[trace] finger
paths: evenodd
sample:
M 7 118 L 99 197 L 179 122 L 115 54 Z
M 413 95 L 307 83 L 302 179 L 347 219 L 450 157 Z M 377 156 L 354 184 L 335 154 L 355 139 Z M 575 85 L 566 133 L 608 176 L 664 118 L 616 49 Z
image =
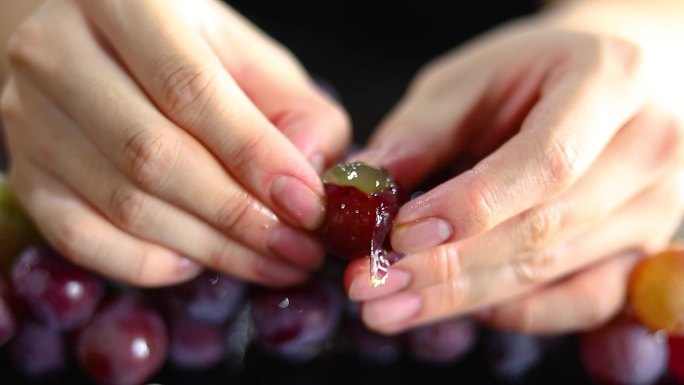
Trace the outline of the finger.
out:
M 309 234 L 282 223 L 273 213 L 240 186 L 202 145 L 159 113 L 149 102 L 137 86 L 102 48 L 89 31 L 84 18 L 75 8 L 66 8 L 66 3 L 51 3 L 54 8 L 46 9 L 51 17 L 58 17 L 48 36 L 31 37 L 41 40 L 43 45 L 56 52 L 47 62 L 37 60 L 36 55 L 42 55 L 30 47 L 22 54 L 24 62 L 41 63 L 31 66 L 30 76 L 61 106 L 89 137 L 105 156 L 111 160 L 123 174 L 144 190 L 203 219 L 220 231 L 260 253 L 273 255 L 299 266 L 310 268 L 320 265 L 322 254 L 321 248 Z
M 35 155 L 34 161 L 81 194 L 85 200 L 106 216 L 113 223 L 126 232 L 176 251 L 212 268 L 250 281 L 279 286 L 302 282 L 308 276 L 304 270 L 259 254 L 226 237 L 193 216 L 136 188 L 106 160 L 88 140 L 80 135 L 78 128 L 45 99 L 31 90 L 31 86 L 19 78 L 20 97 L 26 111 L 34 111 L 31 122 L 17 120 L 17 127 L 24 127 L 25 136 L 18 143 Z M 53 138 L 45 148 L 40 148 L 41 138 L 35 135 Z M 39 131 L 30 129 L 37 126 L 43 128 Z M 88 182 L 84 182 L 83 175 L 88 175 Z
M 412 254 L 397 262 L 390 271 L 395 268 L 410 274 L 413 279 L 406 289 L 396 294 L 365 302 L 363 308 L 363 318 L 370 328 L 386 333 L 392 333 L 417 325 L 473 311 L 515 297 L 598 261 L 601 257 L 632 248 L 649 251 L 668 243 L 667 235 L 659 234 L 655 229 L 674 228 L 681 217 L 684 207 L 684 201 L 677 191 L 684 187 L 679 180 L 682 176 L 676 175 L 648 190 L 626 205 L 609 219 L 575 241 L 539 252 L 529 259 L 516 263 L 502 265 L 486 270 L 461 274 L 456 254 L 450 253 L 449 245 L 437 247 L 422 255 Z M 436 268 L 442 275 L 437 281 L 428 282 L 420 275 L 428 271 L 429 277 Z M 422 262 L 416 267 L 416 259 Z
M 349 146 L 351 133 L 349 120 L 342 108 L 330 98 L 321 92 L 294 57 L 282 46 L 265 35 L 253 25 L 222 3 L 209 1 L 216 28 L 204 28 L 203 32 L 213 50 L 239 86 L 262 113 L 293 142 L 314 167 L 320 170 L 331 162 L 337 160 Z
M 624 42 L 616 40 L 608 40 L 595 45 L 593 52 L 585 53 L 546 77 L 540 88 L 540 98 L 525 119 L 520 132 L 475 167 L 408 203 L 400 209 L 395 220 L 392 243 L 398 251 L 407 252 L 422 250 L 455 239 L 463 239 L 482 232 L 539 203 L 548 201 L 572 186 L 594 161 L 617 131 L 635 114 L 640 105 L 642 96 L 638 74 L 636 49 Z
M 595 327 L 610 319 L 623 308 L 626 296 L 626 286 L 627 278 L 633 266 L 641 256 L 639 252 L 625 252 L 599 263 L 549 287 L 544 287 L 521 298 L 494 307 L 479 319 L 496 328 L 534 334 L 556 334 L 574 332 Z M 601 289 L 597 290 L 598 281 Z
M 152 0 L 136 1 L 129 0 L 113 2 L 82 2 L 83 6 L 145 90 L 165 114 L 209 148 L 241 184 L 267 206 L 275 209 L 279 215 L 308 229 L 315 229 L 323 219 L 323 188 L 319 177 L 303 156 L 259 111 L 233 80 L 205 41 L 192 31 L 187 22 L 168 4 Z
M 112 225 L 93 210 L 64 185 L 48 174 L 23 159 L 15 159 L 11 176 L 11 183 L 18 199 L 31 215 L 41 232 L 50 243 L 67 258 L 77 264 L 109 277 L 138 286 L 161 286 L 175 284 L 189 279 L 197 275 L 201 270 L 197 264 L 169 249 L 134 238 Z
M 592 227 L 609 216 L 639 193 L 663 178 L 681 162 L 684 151 L 682 131 L 666 113 L 648 108 L 642 111 L 623 128 L 587 172 L 575 185 L 556 199 L 532 208 L 508 220 L 487 232 L 457 243 L 452 246 L 458 254 L 461 270 L 483 269 L 523 258 L 528 258 L 531 253 L 572 240 L 587 228 Z

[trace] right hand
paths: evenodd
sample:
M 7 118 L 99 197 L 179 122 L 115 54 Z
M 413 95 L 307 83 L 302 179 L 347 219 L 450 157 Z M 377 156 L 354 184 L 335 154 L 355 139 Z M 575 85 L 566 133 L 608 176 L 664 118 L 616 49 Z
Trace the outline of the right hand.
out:
M 143 287 L 170 284 L 192 278 L 203 265 L 249 281 L 276 286 L 299 283 L 321 262 L 322 248 L 306 230 L 317 228 L 323 216 L 323 188 L 315 169 L 335 160 L 347 147 L 350 135 L 347 118 L 340 108 L 320 93 L 291 55 L 219 1 L 143 0 L 96 1 L 48 0 L 16 30 L 7 48 L 13 69 L 2 98 L 2 110 L 11 161 L 11 181 L 17 196 L 49 242 L 72 261 L 113 278 Z

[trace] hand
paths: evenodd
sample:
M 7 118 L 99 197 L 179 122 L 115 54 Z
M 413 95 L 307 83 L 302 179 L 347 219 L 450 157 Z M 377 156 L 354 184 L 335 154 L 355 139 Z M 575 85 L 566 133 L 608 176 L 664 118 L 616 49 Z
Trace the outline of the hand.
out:
M 434 171 L 457 158 L 481 159 L 475 166 L 401 207 L 390 239 L 395 250 L 409 254 L 392 267 L 386 286 L 371 288 L 367 269 L 351 271 L 350 298 L 363 302 L 362 317 L 370 327 L 386 334 L 463 313 L 489 310 L 489 319 L 500 326 L 531 332 L 550 333 L 574 330 L 595 324 L 616 311 L 624 297 L 624 278 L 634 257 L 609 257 L 627 250 L 651 251 L 666 244 L 684 210 L 682 110 L 662 95 L 677 95 L 676 100 L 684 100 L 680 73 L 669 72 L 669 83 L 656 81 L 670 62 L 684 59 L 672 53 L 661 57 L 645 42 L 615 38 L 601 31 L 586 31 L 539 17 L 509 25 L 433 63 L 420 73 L 402 101 L 381 126 L 358 159 L 387 168 L 409 191 Z M 570 316 L 581 300 L 586 310 Z M 506 305 L 525 293 L 528 297 Z
M 306 230 L 317 227 L 323 216 L 323 189 L 316 170 L 337 158 L 345 149 L 350 137 L 347 118 L 339 107 L 322 95 L 288 52 L 218 1 L 133 0 L 115 1 L 46 1 L 13 35 L 8 50 L 13 69 L 1 101 L 11 159 L 11 181 L 17 195 L 49 242 L 74 262 L 120 280 L 146 286 L 175 283 L 195 276 L 203 265 L 249 281 L 278 286 L 301 282 L 321 260 L 322 249 Z

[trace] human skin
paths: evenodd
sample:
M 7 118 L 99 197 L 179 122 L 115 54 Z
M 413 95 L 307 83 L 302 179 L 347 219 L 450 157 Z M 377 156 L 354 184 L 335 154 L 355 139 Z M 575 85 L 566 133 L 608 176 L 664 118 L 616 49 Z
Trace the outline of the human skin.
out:
M 483 320 L 501 328 L 544 334 L 572 331 L 594 326 L 613 316 L 624 304 L 626 279 L 633 263 L 644 254 L 666 246 L 681 218 L 684 206 L 683 147 L 684 54 L 677 48 L 684 37 L 684 1 L 572 1 L 534 16 L 509 23 L 437 59 L 418 74 L 403 99 L 382 123 L 366 148 L 354 158 L 386 168 L 409 190 L 431 173 L 458 157 L 479 160 L 476 165 L 404 205 L 397 215 L 391 237 L 393 248 L 408 255 L 391 268 L 386 286 L 372 288 L 365 263 L 351 265 L 349 296 L 362 304 L 362 317 L 369 327 L 383 333 L 394 333 L 422 324 L 474 312 Z
M 323 188 L 317 172 L 340 156 L 350 142 L 349 122 L 343 110 L 319 90 L 290 53 L 218 0 L 192 1 L 51 1 L 45 1 L 18 24 L 7 41 L 7 57 L 11 66 L 2 96 L 2 114 L 11 161 L 10 178 L 14 191 L 47 240 L 70 260 L 110 277 L 140 286 L 168 285 L 192 278 L 205 266 L 245 280 L 273 286 L 284 286 L 302 282 L 322 261 L 323 249 L 309 231 L 319 226 L 323 216 Z M 12 7 L 16 2 L 5 2 L 2 7 Z

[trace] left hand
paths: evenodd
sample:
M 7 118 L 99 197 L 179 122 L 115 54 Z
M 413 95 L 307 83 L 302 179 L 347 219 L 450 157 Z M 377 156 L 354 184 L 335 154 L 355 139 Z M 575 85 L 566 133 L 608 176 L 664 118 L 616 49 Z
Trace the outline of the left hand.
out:
M 682 177 L 684 141 L 682 106 L 684 81 L 673 63 L 684 62 L 682 53 L 658 50 L 662 39 L 634 38 L 618 29 L 606 31 L 581 28 L 561 17 L 538 17 L 504 27 L 430 65 L 417 77 L 405 98 L 381 126 L 367 149 L 356 158 L 388 169 L 408 189 L 457 156 L 483 159 L 475 166 L 405 205 L 398 213 L 391 239 L 394 249 L 409 254 L 392 267 L 386 286 L 371 288 L 367 269 L 353 265 L 350 298 L 363 302 L 362 318 L 374 330 L 390 333 L 464 313 L 481 311 L 482 317 L 499 326 L 528 332 L 551 333 L 575 330 L 594 325 L 615 313 L 624 301 L 625 278 L 638 255 L 665 246 L 684 211 L 684 185 Z M 624 32 L 634 29 L 628 22 Z

